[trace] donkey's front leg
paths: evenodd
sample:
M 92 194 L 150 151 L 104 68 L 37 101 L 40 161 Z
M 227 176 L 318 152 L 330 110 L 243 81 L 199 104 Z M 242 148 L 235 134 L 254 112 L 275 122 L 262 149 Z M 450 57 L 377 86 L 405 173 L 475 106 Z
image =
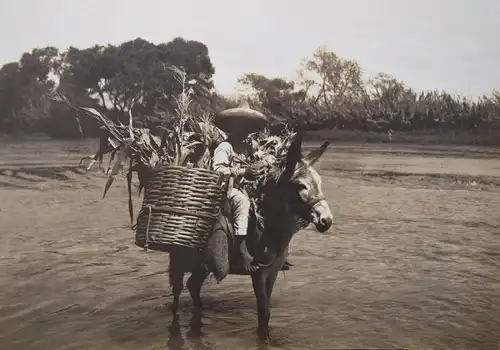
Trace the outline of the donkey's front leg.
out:
M 267 340 L 269 337 L 269 321 L 270 317 L 269 304 L 269 300 L 267 296 L 267 292 L 266 283 L 267 275 L 262 269 L 252 274 L 252 281 L 254 292 L 256 299 L 257 303 L 258 321 L 258 333 L 259 337 L 263 340 Z

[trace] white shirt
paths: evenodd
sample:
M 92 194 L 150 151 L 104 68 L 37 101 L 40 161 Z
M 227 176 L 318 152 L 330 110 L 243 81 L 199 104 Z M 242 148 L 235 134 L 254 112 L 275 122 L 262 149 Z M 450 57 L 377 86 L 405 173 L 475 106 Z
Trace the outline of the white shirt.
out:
M 241 160 L 246 160 L 250 155 L 251 151 L 252 151 L 248 145 L 244 144 L 241 147 L 241 152 L 236 153 L 233 145 L 226 141 L 224 141 L 218 145 L 214 152 L 213 165 L 213 169 L 225 175 L 229 175 L 232 167 L 238 167 Z
M 213 170 L 221 173 L 227 176 L 231 174 L 231 168 L 237 168 L 241 166 L 242 161 L 246 162 L 252 154 L 257 159 L 264 162 L 264 165 L 271 166 L 276 162 L 276 158 L 270 154 L 267 155 L 260 151 L 256 151 L 253 147 L 245 143 L 241 144 L 238 148 L 239 152 L 235 151 L 234 147 L 229 142 L 225 141 L 218 145 L 214 152 L 213 163 Z

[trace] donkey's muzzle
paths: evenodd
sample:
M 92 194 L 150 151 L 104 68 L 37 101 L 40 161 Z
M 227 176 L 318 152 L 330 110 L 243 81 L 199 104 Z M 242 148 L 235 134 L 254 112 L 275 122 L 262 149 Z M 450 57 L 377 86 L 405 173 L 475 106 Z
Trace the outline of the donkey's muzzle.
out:
M 333 222 L 333 216 L 328 204 L 326 200 L 322 200 L 313 206 L 312 211 L 313 222 L 317 230 L 321 233 L 326 232 L 331 226 Z
M 318 224 L 316 224 L 316 227 L 319 232 L 322 233 L 326 232 L 331 226 L 333 222 L 334 221 L 330 218 L 324 218 L 320 219 Z

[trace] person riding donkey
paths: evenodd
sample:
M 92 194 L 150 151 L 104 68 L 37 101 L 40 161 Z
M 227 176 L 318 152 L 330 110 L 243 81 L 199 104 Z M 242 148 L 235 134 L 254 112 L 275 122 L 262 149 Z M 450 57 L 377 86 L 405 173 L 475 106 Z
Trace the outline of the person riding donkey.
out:
M 228 178 L 231 176 L 244 178 L 251 181 L 266 167 L 272 166 L 273 162 L 268 160 L 263 163 L 258 163 L 253 166 L 246 165 L 256 151 L 249 142 L 245 142 L 248 136 L 261 130 L 266 126 L 268 120 L 266 116 L 259 112 L 245 107 L 229 109 L 218 114 L 215 121 L 216 125 L 228 135 L 226 139 L 218 145 L 214 151 L 213 160 L 213 170 L 221 173 Z M 244 267 L 247 272 L 254 272 L 259 268 L 253 257 L 248 250 L 246 238 L 248 232 L 249 212 L 251 206 L 249 196 L 243 189 L 233 186 L 228 192 L 228 199 L 234 216 L 233 221 L 234 233 L 242 239 L 239 248 L 243 258 Z M 293 265 L 286 261 L 283 270 L 287 270 Z

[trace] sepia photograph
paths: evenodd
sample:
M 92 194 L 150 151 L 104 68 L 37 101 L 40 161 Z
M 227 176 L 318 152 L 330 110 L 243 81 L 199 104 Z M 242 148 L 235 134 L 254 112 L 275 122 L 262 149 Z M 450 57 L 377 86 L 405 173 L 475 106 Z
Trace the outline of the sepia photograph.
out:
M 310 349 L 320 350 L 500 350 L 500 12 L 499 0 L 280 0 L 88 1 L 21 0 L 4 5 L 0 13 L 0 190 L 0 350 L 151 350 L 155 349 L 218 350 Z

